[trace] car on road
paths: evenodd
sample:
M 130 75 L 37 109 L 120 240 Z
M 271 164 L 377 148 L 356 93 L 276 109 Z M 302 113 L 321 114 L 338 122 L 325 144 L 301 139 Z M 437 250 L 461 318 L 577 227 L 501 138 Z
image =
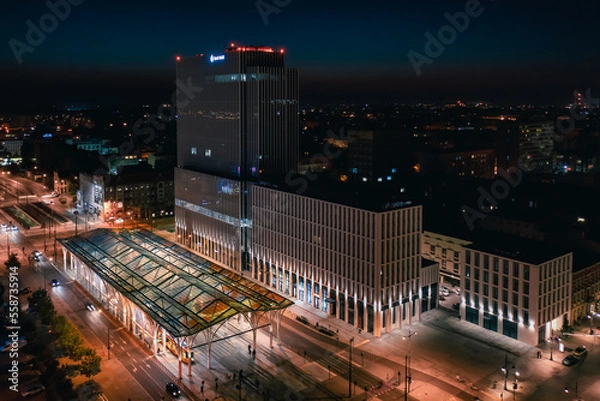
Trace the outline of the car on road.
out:
M 42 252 L 38 250 L 35 250 L 31 252 L 31 254 L 34 258 L 36 256 L 38 257 L 42 255 Z
M 565 358 L 563 359 L 562 364 L 566 366 L 572 366 L 576 364 L 580 361 L 580 358 L 576 357 L 577 356 L 570 354 L 572 355 L 569 355 Z
M 86 303 L 86 308 L 90 311 L 95 311 L 97 310 L 94 304 L 90 302 Z
M 37 384 L 33 384 L 26 387 L 22 390 L 21 395 L 24 397 L 37 394 L 43 391 L 45 391 L 45 386 L 40 383 L 35 383 Z
M 10 349 L 13 349 L 13 341 L 11 340 L 7 340 L 0 351 L 5 352 L 12 350 Z M 16 348 L 18 349 L 26 345 L 27 345 L 27 340 L 23 337 L 18 337 L 17 343 L 17 347 Z
M 12 226 L 11 227 L 11 231 L 18 231 L 18 227 L 14 225 Z
M 181 394 L 181 390 L 172 382 L 168 382 L 166 385 L 166 390 L 171 396 L 175 397 L 179 397 Z
M 51 282 L 51 286 L 53 287 L 57 287 L 61 284 L 60 283 L 57 279 L 52 279 Z
M 574 350 L 573 355 L 579 358 L 581 358 L 587 355 L 588 350 L 587 350 L 586 346 L 580 346 Z
M 19 290 L 18 294 L 21 295 L 26 295 L 31 293 L 32 291 L 31 287 L 26 287 Z
M 2 222 L 1 227 L 3 231 L 7 231 L 8 227 L 8 225 L 4 223 L 3 224 Z

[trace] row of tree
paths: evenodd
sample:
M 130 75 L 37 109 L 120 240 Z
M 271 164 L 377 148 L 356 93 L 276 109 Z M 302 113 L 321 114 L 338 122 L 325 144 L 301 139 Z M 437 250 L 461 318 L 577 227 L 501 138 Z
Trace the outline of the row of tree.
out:
M 33 292 L 29 298 L 30 311 L 36 314 L 39 319 L 39 326 L 31 319 L 28 325 L 28 332 L 32 332 L 33 347 L 32 352 L 36 357 L 36 367 L 43 372 L 40 379 L 46 387 L 48 399 L 67 400 L 76 398 L 71 377 L 81 374 L 89 379 L 101 371 L 101 358 L 95 350 L 84 346 L 83 339 L 75 326 L 67 320 L 65 316 L 57 315 L 53 303 L 46 290 L 41 289 Z M 71 360 L 78 363 L 72 365 L 60 364 L 58 358 L 68 356 Z

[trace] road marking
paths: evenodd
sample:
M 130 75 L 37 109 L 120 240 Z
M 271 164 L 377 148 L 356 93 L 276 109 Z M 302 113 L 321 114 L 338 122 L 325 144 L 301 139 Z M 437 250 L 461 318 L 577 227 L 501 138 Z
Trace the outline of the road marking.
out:
M 130 356 L 130 353 L 128 352 L 125 353 L 129 356 Z
M 146 363 L 147 364 L 145 364 L 147 368 L 151 369 L 151 366 L 150 365 Z
M 134 373 L 137 372 L 137 368 L 135 367 L 133 367 L 133 371 Z
M 137 363 L 137 360 L 134 358 L 132 358 L 133 362 L 136 363 Z

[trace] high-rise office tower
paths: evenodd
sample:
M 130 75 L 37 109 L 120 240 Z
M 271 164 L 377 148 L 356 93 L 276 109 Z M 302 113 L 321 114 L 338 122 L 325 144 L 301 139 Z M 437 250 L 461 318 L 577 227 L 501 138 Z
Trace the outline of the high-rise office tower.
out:
M 218 175 L 226 178 L 245 179 L 264 177 L 283 176 L 293 169 L 297 169 L 298 151 L 298 83 L 297 70 L 285 69 L 283 52 L 264 47 L 230 47 L 221 55 L 199 55 L 195 57 L 180 59 L 177 64 L 177 77 L 181 82 L 202 88 L 194 98 L 189 100 L 180 95 L 178 107 L 178 163 L 181 168 Z
M 277 51 L 267 47 L 245 46 L 236 47 L 232 45 L 221 54 L 202 54 L 194 57 L 177 59 L 177 78 L 180 84 L 192 89 L 190 97 L 181 92 L 178 97 L 177 141 L 178 145 L 178 167 L 175 172 L 175 210 L 178 241 L 198 250 L 208 258 L 240 271 L 246 267 L 245 259 L 251 239 L 250 229 L 251 221 L 249 202 L 252 182 L 267 181 L 284 177 L 289 171 L 297 169 L 298 151 L 298 81 L 297 70 L 285 68 L 283 50 Z

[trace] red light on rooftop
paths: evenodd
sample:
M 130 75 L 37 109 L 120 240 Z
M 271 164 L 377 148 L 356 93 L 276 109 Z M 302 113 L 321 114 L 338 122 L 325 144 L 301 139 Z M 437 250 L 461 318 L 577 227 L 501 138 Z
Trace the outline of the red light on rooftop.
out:
M 181 59 L 181 57 L 180 56 L 176 56 L 176 61 L 180 61 Z
M 280 53 L 283 54 L 284 53 L 284 49 L 280 49 Z
M 235 47 L 235 44 L 233 43 L 232 42 L 230 47 Z

